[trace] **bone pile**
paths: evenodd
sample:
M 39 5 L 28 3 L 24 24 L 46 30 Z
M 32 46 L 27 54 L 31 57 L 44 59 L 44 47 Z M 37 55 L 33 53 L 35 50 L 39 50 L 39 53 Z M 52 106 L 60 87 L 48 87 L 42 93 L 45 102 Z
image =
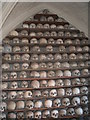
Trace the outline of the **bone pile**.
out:
M 29 119 L 34 118 L 38 119 L 43 118 L 61 118 L 65 119 L 65 117 L 71 117 L 76 116 L 75 120 L 76 120 L 81 116 L 88 116 L 89 112 L 88 105 L 89 102 L 88 97 L 88 82 L 90 75 L 89 66 L 90 68 L 90 54 L 89 41 L 85 34 L 72 25 L 68 23 L 64 18 L 59 17 L 55 14 L 50 13 L 49 11 L 45 9 L 33 17 L 30 18 L 26 21 L 22 23 L 21 27 L 15 29 L 11 31 L 7 37 L 2 41 L 3 45 L 3 49 L 2 50 L 3 54 L 2 67 L 2 83 L 1 87 L 2 91 L 2 103 L 1 107 L 2 115 L 2 119 L 16 119 L 18 120 L 26 118 Z

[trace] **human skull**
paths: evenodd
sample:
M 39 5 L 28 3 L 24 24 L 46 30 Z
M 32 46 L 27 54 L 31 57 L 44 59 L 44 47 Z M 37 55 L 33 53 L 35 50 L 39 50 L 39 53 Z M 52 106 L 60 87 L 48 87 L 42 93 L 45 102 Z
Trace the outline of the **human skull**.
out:
M 19 73 L 19 77 L 22 78 L 26 78 L 27 76 L 27 72 L 26 71 L 22 71 Z
M 31 32 L 29 35 L 29 36 L 34 37 L 36 36 L 36 33 L 35 32 Z
M 87 104 L 88 102 L 88 97 L 86 96 L 82 96 L 81 99 L 81 104 Z
M 81 93 L 84 94 L 88 94 L 88 87 L 84 86 L 80 88 Z
M 73 70 L 72 72 L 72 76 L 80 76 L 80 72 L 77 68 L 77 70 Z
M 72 37 L 78 37 L 78 34 L 74 32 L 72 33 Z
M 29 64 L 27 63 L 23 63 L 22 65 L 22 69 L 26 69 L 25 70 L 29 68 Z
M 17 95 L 16 91 L 12 91 L 8 93 L 8 98 L 11 99 L 15 99 Z
M 3 100 L 7 99 L 7 93 L 2 91 L 1 96 L 2 100 Z
M 83 58 L 85 59 L 89 59 L 90 57 L 89 53 L 85 53 L 84 55 L 83 53 Z
M 40 54 L 39 57 L 40 61 L 46 60 L 46 55 L 44 54 Z
M 41 95 L 41 91 L 39 90 L 37 90 L 33 92 L 34 97 L 40 97 Z
M 50 36 L 50 32 L 46 31 L 48 32 L 44 32 L 44 36 Z
M 30 59 L 30 55 L 28 54 L 23 54 L 22 56 L 22 60 L 25 61 L 29 60 Z
M 64 29 L 64 26 L 62 25 L 58 25 L 57 28 L 60 29 Z
M 32 111 L 28 111 L 26 114 L 26 117 L 27 119 L 34 118 L 34 113 Z
M 24 96 L 24 92 L 23 91 L 19 91 L 18 93 L 17 91 L 17 98 L 23 98 Z
M 46 68 L 46 66 L 47 68 L 46 63 L 41 63 L 39 64 L 40 68 Z
M 89 46 L 84 46 L 82 49 L 83 51 L 88 52 L 89 50 Z
M 58 89 L 58 96 L 64 96 L 65 94 L 65 90 L 63 88 L 59 88 L 61 89 Z
M 74 97 L 71 101 L 72 105 L 75 106 L 79 105 L 80 103 L 80 98 L 78 97 Z
M 9 54 L 5 54 L 3 58 L 3 59 L 7 61 L 11 60 L 11 55 Z
M 8 73 L 2 73 L 2 78 L 3 80 L 7 80 L 9 76 L 8 77 Z
M 80 62 L 79 61 L 78 66 L 83 67 L 85 66 L 84 63 L 85 62 Z
M 40 44 L 47 44 L 47 40 L 45 38 L 41 38 L 39 41 Z
M 63 72 L 61 70 L 57 70 L 56 73 L 56 77 L 62 77 L 63 76 Z
M 68 45 L 72 44 L 72 40 L 70 39 L 66 39 L 65 42 L 65 44 L 69 44 Z
M 52 98 L 53 97 L 57 96 L 57 90 L 55 89 L 51 89 L 49 94 Z
M 63 40 L 61 39 L 57 39 L 56 42 L 56 44 L 63 44 Z
M 86 61 L 85 64 L 85 66 L 90 67 L 90 61 Z
M 81 72 L 82 75 L 89 75 L 89 70 L 87 69 L 82 69 Z
M 6 38 L 2 40 L 3 44 L 10 44 L 11 40 L 8 38 Z
M 71 71 L 69 70 L 65 70 L 64 72 L 64 76 L 71 76 Z
M 61 109 L 59 113 L 59 114 L 61 117 L 66 116 L 67 112 L 65 109 Z
M 18 63 L 14 63 L 12 67 L 13 67 L 14 70 L 16 70 L 20 69 L 20 64 Z
M 43 114 L 42 118 L 49 118 L 50 116 L 50 111 L 49 110 L 45 110 L 44 112 L 43 110 Z
M 59 31 L 58 34 L 58 36 L 62 37 L 63 35 L 64 37 L 64 32 Z
M 39 88 L 40 86 L 40 85 L 39 81 L 35 80 L 34 80 L 32 81 L 31 82 L 31 87 L 34 88 Z
M 55 24 L 51 24 L 51 26 L 49 26 L 53 29 L 57 27 L 56 26 Z
M 69 56 L 69 59 L 74 60 L 76 59 L 76 55 L 73 53 L 72 52 Z
M 32 38 L 30 41 L 31 44 L 37 44 L 38 42 L 36 38 Z
M 20 60 L 21 59 L 19 54 L 15 54 L 13 57 L 13 60 L 17 61 L 15 60 Z
M 50 16 L 46 19 L 49 21 L 54 21 L 54 18 L 51 16 Z
M 80 81 L 82 85 L 87 85 L 87 80 L 85 78 L 81 78 Z
M 47 83 L 48 87 L 55 86 L 55 80 L 48 80 L 48 85 Z
M 16 106 L 16 103 L 13 101 L 9 101 L 7 107 L 8 110 L 15 110 Z
M 61 63 L 59 62 L 55 62 L 54 64 L 54 68 L 60 68 L 61 67 Z
M 62 79 L 58 79 L 57 81 L 56 79 L 56 86 L 63 86 L 64 84 L 63 80 Z
M 80 53 L 78 53 L 76 57 L 78 59 L 83 59 L 83 55 Z
M 57 36 L 57 32 L 53 31 L 51 32 L 51 36 Z
M 65 79 L 64 81 L 64 85 L 67 86 L 71 86 L 71 80 L 69 79 Z
M 21 120 L 19 119 L 24 120 L 24 112 L 18 112 L 17 115 L 17 119 L 19 120 Z
M 48 52 L 52 52 L 53 51 L 53 47 L 51 45 L 47 45 L 49 46 L 46 46 L 46 51 Z
M 44 105 L 47 109 L 48 108 L 52 107 L 52 100 L 45 100 Z
M 41 111 L 36 111 L 35 114 L 35 118 L 40 119 L 41 119 L 42 115 Z
M 38 69 L 39 67 L 38 63 L 34 62 L 32 63 L 31 64 L 31 68 L 34 69 Z
M 66 95 L 70 95 L 68 96 L 72 95 L 72 89 L 71 88 L 67 88 L 66 91 Z
M 21 50 L 22 49 L 18 46 L 14 46 L 16 47 L 13 47 L 13 52 L 20 52 Z
M 58 53 L 54 55 L 55 60 L 61 60 L 62 57 L 60 53 L 59 55 Z
M 49 38 L 51 39 L 48 39 L 48 44 L 54 44 L 55 42 L 53 38 Z
M 58 118 L 58 110 L 52 110 L 51 113 L 51 117 L 54 118 Z
M 14 113 L 9 113 L 8 116 L 9 119 L 16 119 L 16 114 Z
M 77 63 L 75 62 L 71 62 L 70 65 L 70 67 L 77 67 Z
M 14 81 L 15 82 L 11 82 L 10 87 L 10 88 L 14 89 L 18 88 L 18 83 Z
M 10 78 L 13 79 L 17 78 L 17 73 L 15 72 L 11 72 L 10 74 Z
M 62 68 L 64 67 L 65 68 L 69 68 L 70 66 L 68 62 L 64 62 L 61 64 Z
M 44 28 L 46 28 L 46 29 L 50 27 L 49 24 L 45 23 L 47 24 L 44 24 Z
M 29 25 L 25 23 L 21 26 L 24 28 L 29 28 Z
M 9 35 L 14 36 L 18 36 L 19 35 L 17 31 L 14 30 L 10 32 Z
M 62 59 L 68 59 L 68 55 L 69 54 L 66 53 L 62 54 Z
M 43 105 L 42 101 L 40 100 L 39 100 L 35 102 L 35 108 L 41 108 Z
M 38 25 L 37 23 L 37 28 L 43 28 L 43 26 L 40 22 Z
M 82 115 L 83 113 L 83 109 L 80 107 L 79 107 L 75 109 L 75 113 L 78 115 Z
M 36 25 L 33 23 L 31 23 L 29 27 L 32 28 L 36 28 Z
M 22 46 L 22 51 L 25 52 L 29 52 L 29 47 L 28 46 L 24 46 L 23 48 Z
M 60 107 L 61 103 L 61 101 L 58 97 L 57 99 L 54 99 L 53 104 L 54 107 Z
M 40 78 L 46 78 L 47 76 L 47 75 L 46 71 L 42 71 L 41 73 L 40 71 Z
M 54 58 L 52 54 L 48 54 L 47 56 L 47 60 L 53 60 Z
M 23 35 L 28 36 L 28 31 L 26 30 L 22 30 L 20 33 L 20 35 Z
M 47 87 L 47 80 L 41 80 L 40 84 L 42 88 L 43 87 Z
M 67 106 L 71 105 L 70 104 L 70 102 L 69 98 L 63 98 L 62 101 L 62 105 Z
M 28 40 L 27 38 L 24 38 L 20 41 L 24 44 L 25 42 L 26 44 L 30 42 Z
M 31 56 L 31 60 L 34 60 L 32 61 L 37 60 L 38 60 L 38 55 L 36 54 L 32 54 Z
M 82 50 L 83 49 L 79 46 L 77 46 L 76 49 L 77 52 L 81 52 Z
M 2 82 L 1 87 L 1 89 L 7 89 L 8 87 L 8 82 Z
M 80 85 L 80 79 L 78 78 L 74 78 L 72 81 L 72 85 Z
M 80 40 L 79 39 L 75 39 L 74 42 L 76 44 L 80 44 Z
M 67 110 L 67 114 L 72 116 L 73 115 L 75 114 L 74 108 L 70 108 Z
M 25 106 L 24 101 L 18 101 L 16 104 L 16 109 L 24 109 Z
M 27 109 L 31 109 L 35 106 L 34 105 L 33 101 L 29 101 L 31 100 L 27 101 L 26 102 L 26 107 Z
M 73 88 L 73 95 L 81 94 L 80 93 L 80 89 L 78 88 Z
M 75 46 L 69 46 L 68 48 L 69 52 L 75 52 L 76 50 Z
M 89 111 L 88 107 L 84 107 L 83 110 L 84 115 L 85 114 L 89 114 Z
M 37 32 L 37 36 L 43 36 L 43 33 L 41 32 Z
M 32 71 L 30 74 L 30 76 L 34 78 L 37 77 L 37 78 L 41 76 L 40 75 L 39 72 L 35 71 Z
M 65 50 L 65 46 L 60 46 L 59 49 L 60 52 L 64 52 Z
M 0 111 L 3 112 L 7 109 L 7 104 L 5 102 L 1 102 L 3 103 L 0 103 L 1 104 L 0 107 Z
M 53 71 L 48 71 L 47 76 L 50 77 L 55 77 L 55 72 Z
M 2 65 L 2 69 L 5 70 L 9 70 L 10 69 L 10 65 L 7 63 L 3 64 Z
M 22 89 L 23 88 L 27 88 L 28 86 L 28 82 L 26 81 L 22 81 L 21 84 Z
M 24 94 L 24 98 L 31 98 L 32 96 L 32 91 L 26 91 Z
M 72 36 L 71 35 L 71 33 L 69 32 L 65 32 L 65 36 L 68 37 Z

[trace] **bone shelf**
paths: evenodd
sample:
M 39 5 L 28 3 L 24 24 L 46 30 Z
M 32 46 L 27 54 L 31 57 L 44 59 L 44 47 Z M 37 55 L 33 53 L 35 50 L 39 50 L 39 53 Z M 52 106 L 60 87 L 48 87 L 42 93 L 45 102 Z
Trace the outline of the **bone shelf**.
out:
M 68 76 L 56 77 L 44 78 L 30 78 L 32 77 L 28 78 L 20 78 L 12 79 L 10 78 L 6 80 L 2 80 L 2 82 L 6 82 L 7 80 L 7 82 L 11 81 L 15 81 L 20 80 L 18 81 L 23 80 L 21 81 L 26 80 L 44 80 L 57 79 L 67 79 L 80 78 L 89 78 L 90 76 L 90 75 L 82 75 L 78 76 Z
M 90 66 L 88 67 L 84 66 L 86 67 L 71 67 L 63 68 L 65 67 L 59 68 L 53 68 L 47 69 L 49 68 L 45 68 L 31 69 L 27 68 L 29 69 L 23 69 L 13 70 L 15 69 L 7 70 L 3 70 L 2 68 L 2 72 L 13 72 L 14 70 L 14 72 L 27 71 L 43 71 L 54 70 L 52 71 L 61 70 L 73 70 L 77 69 L 80 70 L 85 69 L 89 69 L 90 67 Z
M 45 87 L 33 88 L 21 88 L 11 89 L 13 88 L 9 89 L 4 89 L 1 91 L 20 91 L 23 90 L 21 91 L 28 90 L 38 90 L 47 89 L 51 89 L 55 88 L 53 89 L 64 88 L 71 88 L 78 87 L 82 87 L 82 85 L 70 85 L 68 86 L 57 86 L 49 87 Z M 90 85 L 83 85 L 89 87 L 90 87 Z
M 75 95 L 70 95 L 58 96 L 53 97 L 55 96 L 52 97 L 50 96 L 45 97 L 47 96 L 43 97 L 45 96 L 41 97 L 43 96 L 38 97 L 34 97 L 26 98 L 21 98 L 9 99 L 3 101 L 7 101 L 7 102 L 11 100 L 12 102 L 12 100 L 16 101 L 21 100 L 25 101 L 28 100 L 36 100 L 47 99 L 51 99 L 62 98 L 60 99 L 68 97 L 68 98 L 79 97 L 77 96 L 81 97 L 87 95 L 87 94 L 79 94 Z M 89 92 L 88 94 L 89 95 Z

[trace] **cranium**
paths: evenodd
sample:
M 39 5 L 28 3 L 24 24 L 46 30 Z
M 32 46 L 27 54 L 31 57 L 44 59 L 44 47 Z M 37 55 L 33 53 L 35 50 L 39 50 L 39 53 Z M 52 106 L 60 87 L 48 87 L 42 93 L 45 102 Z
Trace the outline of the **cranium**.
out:
M 40 76 L 39 72 L 35 71 L 32 71 L 30 74 L 31 77 L 40 77 Z
M 65 79 L 64 82 L 65 87 L 66 86 L 70 86 L 71 84 L 71 80 L 69 79 Z
M 72 85 L 80 85 L 80 79 L 78 78 L 76 78 L 72 80 Z
M 20 33 L 20 35 L 23 35 L 28 36 L 28 31 L 26 30 L 22 30 Z
M 34 105 L 33 101 L 29 101 L 31 100 L 27 101 L 26 102 L 26 107 L 27 109 L 31 109 L 35 106 Z
M 85 53 L 84 55 L 83 53 L 83 58 L 85 59 L 89 59 L 90 57 L 89 53 Z
M 7 107 L 8 110 L 15 110 L 16 106 L 16 103 L 13 101 L 9 101 Z
M 63 44 L 63 40 L 61 39 L 57 39 L 56 42 L 56 44 Z
M 37 23 L 37 28 L 43 28 L 43 26 L 40 22 L 38 25 Z
M 82 96 L 81 99 L 81 104 L 87 104 L 88 102 L 88 97 L 86 96 Z
M 56 20 L 56 21 L 61 22 L 65 22 L 64 18 L 58 17 Z
M 40 52 L 40 47 L 38 46 L 34 46 L 31 50 L 31 51 L 36 52 Z
M 79 34 L 80 37 L 85 37 L 85 33 L 81 31 Z
M 45 16 L 41 16 L 40 19 L 40 21 L 46 21 L 47 20 Z
M 44 105 L 47 109 L 48 108 L 52 107 L 52 100 L 45 100 Z
M 42 118 L 49 118 L 50 116 L 50 111 L 49 110 L 45 110 L 44 112 L 43 110 L 43 114 Z
M 36 38 L 32 38 L 30 41 L 31 44 L 35 44 L 38 43 L 38 42 Z
M 65 32 L 65 36 L 68 37 L 72 36 L 71 35 L 71 33 L 69 32 Z
M 57 36 L 57 32 L 53 31 L 51 32 L 51 36 Z
M 39 100 L 35 102 L 35 108 L 41 108 L 43 105 L 42 101 L 40 100 Z
M 39 67 L 38 63 L 34 62 L 32 63 L 31 64 L 31 68 L 34 69 L 38 69 Z
M 56 107 L 60 107 L 61 103 L 61 100 L 58 98 L 53 101 L 53 106 Z
M 76 49 L 77 52 L 81 52 L 82 50 L 83 49 L 79 46 L 77 46 Z
M 40 54 L 39 57 L 40 61 L 46 60 L 46 55 L 44 54 Z
M 66 39 L 65 42 L 65 44 L 69 44 L 68 45 L 72 44 L 72 40 L 70 39 Z
M 37 32 L 37 36 L 43 36 L 43 33 L 41 32 Z
M 1 87 L 1 89 L 7 89 L 8 87 L 8 82 L 2 82 Z
M 35 32 L 32 32 L 28 35 L 32 37 L 36 36 L 36 33 Z
M 80 42 L 83 44 L 87 44 L 88 42 L 88 40 L 86 39 L 84 39 Z
M 24 112 L 18 112 L 17 115 L 17 119 L 19 120 L 21 120 L 19 119 L 24 120 Z
M 58 118 L 58 110 L 52 110 L 51 113 L 51 117 L 54 118 Z
M 45 38 L 41 38 L 39 41 L 40 44 L 47 44 L 47 40 Z
M 7 63 L 3 64 L 2 65 L 2 69 L 5 70 L 9 70 L 10 69 L 10 65 Z
M 78 115 L 82 115 L 83 113 L 83 109 L 80 107 L 79 107 L 75 109 L 75 113 Z
M 44 32 L 44 36 L 50 36 L 50 32 L 46 31 L 48 32 Z
M 18 96 L 17 95 L 16 91 L 12 91 L 8 93 L 8 98 L 10 99 L 14 99 Z
M 53 60 L 54 58 L 52 54 L 48 54 L 47 56 L 47 60 Z
M 42 88 L 43 87 L 47 87 L 47 80 L 41 80 L 40 84 Z
M 20 52 L 21 50 L 22 49 L 18 46 L 14 46 L 16 47 L 13 47 L 13 52 Z
M 29 52 L 29 47 L 28 46 L 24 46 L 23 48 L 22 46 L 22 51 L 25 52 Z
M 80 104 L 80 98 L 78 97 L 74 97 L 71 101 L 72 105 L 76 106 Z
M 24 61 L 28 61 L 30 59 L 30 55 L 28 54 L 23 54 L 22 57 L 23 62 Z
M 2 43 L 3 41 L 3 44 L 10 44 L 11 40 L 8 38 L 4 38 L 6 39 L 3 39 Z
M 32 111 L 28 111 L 26 114 L 26 117 L 27 119 L 34 118 L 34 113 Z
M 42 96 L 44 97 L 48 97 L 49 93 L 49 91 L 48 90 L 44 90 L 43 92 L 42 90 Z
M 13 79 L 17 78 L 17 73 L 15 72 L 11 72 L 10 74 L 10 78 Z
M 87 79 L 83 78 L 81 78 L 80 81 L 82 85 L 87 85 Z
M 26 91 L 24 94 L 24 98 L 31 98 L 32 96 L 32 91 Z
M 18 93 L 17 91 L 17 98 L 23 98 L 24 96 L 24 92 L 23 91 L 19 91 Z
M 5 54 L 3 57 L 4 60 L 8 61 L 12 59 L 10 54 Z
M 18 88 L 18 83 L 14 81 L 15 82 L 11 82 L 10 87 L 10 88 L 14 89 Z
M 31 23 L 29 27 L 32 28 L 36 28 L 36 25 L 33 23 Z
M 57 27 L 56 26 L 55 24 L 51 24 L 51 26 L 49 26 L 53 29 Z
M 20 41 L 24 44 L 25 42 L 26 44 L 30 42 L 28 40 L 27 38 L 24 38 Z
M 36 110 L 35 115 L 34 117 L 38 119 L 41 119 L 42 115 L 41 111 L 37 111 Z
M 31 82 L 31 87 L 34 88 L 39 88 L 40 86 L 40 85 L 39 81 L 35 80 L 34 80 L 32 81 Z
M 59 113 L 59 114 L 61 117 L 66 116 L 67 112 L 65 109 L 61 109 Z
M 83 59 L 83 55 L 80 53 L 78 53 L 76 57 L 78 59 Z
M 46 71 L 42 71 L 41 73 L 40 71 L 40 78 L 46 78 L 47 76 L 47 75 Z
M 72 76 L 80 76 L 80 71 L 78 70 L 73 70 L 72 72 Z
M 83 49 L 83 51 L 88 52 L 89 50 L 89 46 L 85 46 L 81 49 Z
M 18 101 L 16 104 L 16 109 L 24 109 L 25 106 L 24 101 Z
M 58 79 L 57 81 L 56 79 L 56 86 L 63 86 L 64 84 L 63 80 L 62 79 Z
M 47 68 L 46 63 L 41 63 L 39 64 L 40 68 L 46 68 L 46 66 Z
M 3 80 L 7 80 L 9 76 L 8 77 L 8 73 L 2 73 L 2 78 Z
M 72 95 L 72 89 L 71 88 L 67 88 L 66 91 L 66 95 L 70 95 L 68 96 Z
M 64 76 L 71 76 L 71 71 L 69 70 L 65 70 L 64 72 Z
M 70 65 L 72 67 L 77 67 L 77 63 L 75 62 L 71 62 Z
M 49 93 L 51 97 L 53 97 L 57 96 L 57 90 L 55 89 L 50 90 L 50 93 Z
M 55 86 L 55 80 L 48 80 L 48 84 L 46 85 L 50 86 L 48 87 Z
M 76 59 L 76 55 L 73 53 L 72 52 L 69 56 L 69 59 L 74 60 Z
M 19 54 L 15 54 L 13 57 L 13 60 L 20 60 L 20 55 Z
M 78 88 L 73 88 L 73 95 L 81 94 L 80 93 L 80 89 Z
M 49 38 L 51 39 L 48 39 L 48 44 L 54 44 L 55 42 L 53 38 Z
M 62 59 L 68 59 L 68 55 L 69 54 L 66 53 L 62 54 Z
M 89 114 L 89 111 L 88 107 L 84 107 L 83 110 L 84 115 L 85 114 Z
M 27 76 L 27 75 L 26 71 L 22 71 L 19 73 L 19 77 L 22 78 L 26 78 Z
M 12 67 L 13 67 L 14 70 L 16 70 L 20 69 L 20 64 L 18 63 L 14 63 Z
M 69 68 L 70 66 L 68 62 L 63 62 L 61 65 L 62 67 Z
M 81 93 L 84 94 L 88 94 L 88 87 L 84 86 L 80 88 Z
M 28 86 L 28 82 L 26 81 L 22 81 L 21 84 L 22 89 L 23 88 L 27 88 Z
M 16 119 L 16 113 L 9 113 L 8 116 L 9 119 Z
M 36 54 L 32 54 L 31 56 L 31 60 L 38 60 L 38 55 Z
M 87 69 L 82 69 L 81 72 L 82 75 L 89 75 L 89 70 Z
M 58 25 L 57 28 L 60 29 L 64 29 L 64 26 L 62 25 Z
M 61 60 L 62 57 L 60 53 L 59 55 L 58 53 L 54 55 L 54 59 L 57 60 Z
M 52 67 L 53 69 L 53 63 L 49 62 L 47 64 L 47 68 L 51 69 Z
M 78 66 L 83 67 L 85 66 L 84 63 L 85 62 L 80 62 L 79 61 Z
M 1 102 L 3 103 L 0 103 L 1 104 L 0 107 L 0 111 L 3 112 L 7 109 L 7 104 L 5 102 Z
M 70 52 L 75 52 L 76 49 L 75 46 L 70 46 L 68 47 L 69 51 Z
M 75 39 L 74 42 L 76 44 L 80 44 L 80 40 L 79 39 Z
M 63 98 L 62 101 L 62 105 L 67 106 L 71 105 L 70 104 L 70 102 L 69 98 Z
M 29 28 L 29 25 L 25 23 L 21 26 L 24 28 Z
M 44 28 L 46 28 L 46 29 L 50 27 L 49 24 L 45 23 L 47 24 L 44 24 Z
M 62 31 L 58 32 L 58 36 L 62 36 L 60 37 L 64 36 L 64 32 L 60 32 Z
M 7 93 L 2 91 L 1 96 L 2 100 L 3 100 L 7 99 Z
M 85 64 L 85 66 L 90 67 L 90 61 L 86 61 Z
M 57 70 L 56 73 L 56 77 L 62 77 L 63 76 L 63 72 L 61 70 Z
M 72 33 L 72 37 L 78 37 L 78 34 L 74 32 Z
M 13 52 L 12 51 L 12 47 L 9 45 L 4 45 L 4 47 L 2 47 L 2 52 L 7 53 Z
M 9 35 L 14 36 L 18 36 L 19 35 L 17 31 L 14 30 L 10 32 Z
M 39 90 L 37 90 L 33 92 L 34 97 L 40 97 L 41 95 L 41 91 Z
M 70 108 L 67 110 L 67 114 L 72 116 L 73 115 L 75 114 L 74 108 Z
M 54 18 L 51 16 L 50 16 L 46 19 L 49 21 L 54 21 Z
M 46 51 L 48 52 L 52 52 L 53 51 L 53 47 L 51 45 L 47 45 L 49 46 L 46 46 Z
M 50 77 L 55 77 L 55 72 L 53 71 L 48 71 L 47 76 Z
M 64 96 L 65 94 L 65 90 L 63 88 L 59 88 L 61 89 L 58 89 L 58 96 Z
M 65 46 L 60 46 L 59 49 L 60 52 L 64 52 L 65 50 Z
M 60 68 L 61 66 L 60 62 L 55 62 L 54 64 L 54 68 Z
M 26 69 L 25 70 L 29 68 L 29 64 L 27 63 L 23 63 L 22 65 L 22 69 Z

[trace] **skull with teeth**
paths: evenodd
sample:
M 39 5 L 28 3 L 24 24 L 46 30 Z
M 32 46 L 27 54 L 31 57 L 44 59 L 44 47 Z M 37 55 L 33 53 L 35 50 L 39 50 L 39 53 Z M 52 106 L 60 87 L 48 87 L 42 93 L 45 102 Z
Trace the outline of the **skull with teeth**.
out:
M 64 80 L 65 87 L 66 86 L 70 86 L 71 84 L 71 80 L 68 79 Z
M 53 63 L 49 62 L 47 64 L 47 68 L 51 69 L 52 67 L 53 69 Z
M 70 108 L 67 110 L 67 114 L 70 115 L 74 115 L 75 113 L 74 108 Z
M 49 91 L 48 90 L 44 90 L 42 93 L 43 98 L 44 97 L 48 97 L 49 93 Z
M 39 57 L 40 61 L 46 60 L 46 55 L 44 54 L 40 54 Z
M 59 49 L 60 52 L 64 52 L 65 50 L 65 46 L 60 46 Z
M 53 60 L 54 58 L 52 54 L 48 54 L 47 57 L 48 60 Z
M 53 101 L 53 106 L 56 107 L 60 107 L 61 103 L 61 100 L 58 98 Z
M 31 87 L 34 88 L 39 88 L 40 86 L 40 85 L 39 81 L 35 80 L 31 82 Z
M 81 94 L 80 93 L 80 89 L 78 88 L 73 88 L 73 95 Z
M 84 94 L 88 94 L 88 87 L 84 86 L 80 88 L 81 93 Z
M 13 69 L 16 70 L 20 69 L 20 64 L 18 63 L 14 63 L 13 65 Z
M 80 72 L 77 68 L 77 70 L 72 71 L 72 76 L 80 76 Z
M 23 63 L 22 65 L 22 69 L 26 69 L 25 70 L 29 68 L 29 64 L 27 63 Z
M 8 110 L 15 110 L 16 106 L 16 103 L 13 101 L 9 101 L 7 107 Z
M 54 68 L 60 68 L 61 66 L 60 62 L 55 62 L 54 64 Z
M 34 103 L 31 101 L 26 101 L 26 108 L 28 109 L 32 109 L 34 107 Z
M 82 96 L 81 99 L 81 104 L 87 104 L 88 102 L 88 97 L 86 96 Z
M 59 113 L 59 114 L 61 117 L 66 116 L 67 112 L 65 109 L 61 109 Z
M 32 54 L 31 56 L 31 60 L 38 60 L 38 55 L 36 54 Z
M 3 80 L 7 80 L 9 76 L 8 77 L 8 73 L 2 73 L 2 78 Z
M 52 91 L 51 89 L 49 94 L 52 98 L 53 97 L 57 96 L 57 90 L 56 89 L 52 89 Z
M 64 76 L 71 76 L 71 71 L 67 70 L 64 71 Z
M 69 59 L 74 60 L 76 59 L 76 55 L 73 53 L 72 52 L 69 56 Z
M 43 80 L 40 82 L 41 86 L 42 87 L 47 87 L 47 80 Z
M 18 112 L 17 115 L 17 119 L 19 120 L 21 120 L 19 119 L 24 120 L 24 112 Z
M 23 98 L 24 97 L 24 93 L 22 91 L 18 91 L 20 92 L 17 92 L 17 98 Z
M 55 77 L 55 72 L 53 71 L 48 71 L 47 76 L 50 77 Z
M 11 72 L 10 77 L 12 79 L 18 78 L 17 77 L 17 73 L 15 72 Z
M 41 95 L 41 91 L 39 90 L 37 90 L 33 92 L 34 97 L 40 97 Z
M 41 73 L 40 71 L 40 78 L 46 78 L 47 76 L 47 75 L 46 71 L 42 71 Z
M 33 62 L 32 64 L 31 62 L 31 68 L 34 69 L 38 69 L 39 67 L 38 63 Z
M 3 59 L 7 61 L 11 60 L 11 55 L 9 54 L 5 54 L 3 58 Z
M 55 80 L 49 80 L 48 82 L 48 86 L 51 87 L 51 86 L 55 86 Z
M 65 90 L 63 88 L 59 88 L 61 89 L 58 89 L 58 96 L 64 96 L 65 94 Z
M 32 92 L 30 91 L 26 91 L 24 94 L 24 98 L 31 98 L 32 96 Z
M 72 85 L 80 85 L 80 79 L 78 78 L 76 78 L 72 80 Z
M 28 82 L 26 81 L 22 81 L 21 86 L 23 88 L 27 88 L 28 86 Z
M 30 55 L 28 54 L 23 54 L 22 57 L 23 62 L 24 61 L 28 61 L 30 59 Z
M 54 55 L 55 60 L 61 60 L 62 57 L 60 53 L 59 55 L 58 53 Z
M 20 52 L 21 50 L 19 46 L 15 46 L 14 48 L 13 46 L 13 52 Z
M 52 52 L 53 51 L 53 47 L 50 45 L 46 47 L 46 51 L 48 52 Z
M 64 59 L 68 59 L 68 55 L 69 54 L 65 53 L 63 54 L 62 55 L 63 60 Z
M 72 105 L 76 106 L 80 104 L 80 98 L 78 97 L 74 97 L 71 101 Z
M 35 44 L 38 43 L 38 42 L 36 38 L 32 38 L 30 41 L 31 44 Z
M 30 76 L 34 78 L 37 77 L 37 78 L 41 76 L 40 75 L 39 72 L 35 71 L 32 71 L 30 74 Z
M 24 46 L 23 48 L 22 46 L 22 51 L 25 52 L 29 52 L 29 47 L 28 46 Z
M 20 60 L 21 59 L 19 54 L 15 54 L 13 57 L 13 60 Z
M 82 85 L 87 85 L 87 80 L 85 78 L 81 78 L 80 81 Z
M 82 75 L 88 75 L 89 74 L 89 70 L 87 69 L 82 69 L 81 72 Z
M 27 73 L 25 71 L 21 71 L 19 74 L 19 77 L 22 78 L 26 78 L 27 77 Z
M 45 110 L 44 112 L 43 110 L 43 114 L 42 118 L 49 118 L 50 116 L 50 111 L 49 110 Z
M 7 109 L 7 104 L 5 102 L 1 102 L 3 103 L 0 103 L 1 104 L 0 107 L 0 111 L 3 112 Z
M 18 83 L 14 81 L 15 82 L 11 82 L 10 87 L 10 88 L 14 89 L 18 88 Z
M 51 117 L 54 118 L 58 118 L 58 110 L 52 110 L 51 113 Z
M 70 104 L 70 102 L 69 98 L 63 98 L 62 101 L 62 105 L 67 106 L 71 105 Z
M 37 119 L 41 119 L 42 115 L 41 111 L 36 111 L 35 114 L 35 118 Z
M 24 105 L 24 101 L 18 101 L 16 104 L 16 108 L 19 109 L 24 109 L 25 103 Z
M 62 77 L 63 76 L 63 72 L 61 70 L 57 70 L 59 71 L 56 71 L 56 77 Z
M 63 40 L 61 39 L 57 39 L 56 42 L 56 44 L 63 44 Z
M 32 111 L 28 111 L 26 114 L 26 117 L 27 119 L 34 118 L 34 113 Z
M 64 84 L 62 79 L 58 79 L 57 81 L 56 79 L 56 86 L 63 86 Z
M 7 93 L 6 92 L 2 92 L 1 95 L 2 100 L 8 99 L 7 98 Z
M 39 40 L 40 44 L 47 44 L 47 40 L 44 38 L 42 38 Z
M 48 39 L 48 44 L 54 44 L 55 42 L 53 38 L 49 38 L 51 39 Z
M 40 100 L 39 100 L 35 102 L 35 108 L 41 108 L 43 105 L 42 101 Z
M 17 95 L 16 91 L 12 91 L 8 93 L 8 98 L 11 99 L 15 99 Z
M 8 87 L 8 83 L 6 82 L 2 82 L 1 87 L 1 89 L 7 89 Z
M 53 107 L 52 106 L 52 100 L 45 100 L 44 106 L 47 108 Z
M 71 88 L 67 88 L 66 91 L 66 95 L 70 95 L 68 96 L 72 95 L 72 89 Z
M 75 113 L 78 115 L 82 115 L 83 113 L 83 109 L 80 107 L 79 107 L 75 109 Z
M 89 110 L 88 107 L 84 107 L 83 110 L 84 114 L 89 114 Z

